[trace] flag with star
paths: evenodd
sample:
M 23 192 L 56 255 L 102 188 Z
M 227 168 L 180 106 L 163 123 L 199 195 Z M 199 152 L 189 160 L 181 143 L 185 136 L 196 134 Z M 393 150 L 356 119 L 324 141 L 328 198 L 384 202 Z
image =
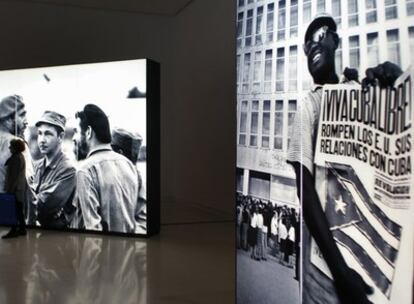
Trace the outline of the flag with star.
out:
M 326 216 L 330 225 L 330 229 L 332 230 L 345 227 L 361 221 L 361 217 L 356 207 L 355 202 L 350 194 L 346 189 L 339 181 L 333 173 L 332 170 L 327 170 L 327 203 L 325 209 Z
M 359 264 L 361 271 L 366 273 L 385 296 L 389 297 L 402 231 L 402 227 L 389 218 L 374 202 L 370 196 L 354 170 L 350 165 L 327 162 L 326 167 L 327 184 L 325 212 L 335 241 L 350 254 L 353 264 Z

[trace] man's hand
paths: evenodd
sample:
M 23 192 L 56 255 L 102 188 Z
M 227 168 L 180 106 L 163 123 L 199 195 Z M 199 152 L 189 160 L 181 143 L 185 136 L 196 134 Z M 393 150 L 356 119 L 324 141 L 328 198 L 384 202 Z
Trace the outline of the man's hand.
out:
M 373 288 L 365 283 L 361 276 L 357 272 L 347 266 L 344 271 L 337 277 L 335 278 L 334 283 L 340 300 L 342 304 L 354 304 L 356 303 L 361 304 L 365 304 L 372 303 L 367 299 L 367 295 L 371 295 L 373 292 Z
M 402 71 L 400 67 L 393 63 L 387 61 L 381 64 L 380 64 L 374 68 L 368 68 L 366 71 L 366 77 L 362 81 L 362 86 L 365 90 L 369 85 L 374 85 L 379 84 L 381 88 L 393 86 L 395 81 L 402 73 Z

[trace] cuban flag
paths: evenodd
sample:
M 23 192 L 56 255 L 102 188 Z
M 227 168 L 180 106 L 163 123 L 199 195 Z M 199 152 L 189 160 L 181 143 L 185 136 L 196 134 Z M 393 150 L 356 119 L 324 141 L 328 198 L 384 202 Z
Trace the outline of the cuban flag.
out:
M 326 164 L 326 171 L 327 183 L 325 212 L 334 238 L 339 246 L 348 251 L 347 256 L 353 259 L 352 264 L 360 266 L 357 272 L 364 272 L 384 295 L 389 298 L 402 231 L 402 227 L 389 218 L 374 202 L 351 166 L 332 162 Z

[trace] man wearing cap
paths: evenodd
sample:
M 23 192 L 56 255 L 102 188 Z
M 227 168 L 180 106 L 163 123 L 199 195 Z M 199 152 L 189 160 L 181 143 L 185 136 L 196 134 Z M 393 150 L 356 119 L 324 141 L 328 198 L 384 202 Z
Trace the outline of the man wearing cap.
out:
M 0 102 L 0 193 L 5 193 L 5 181 L 6 171 L 5 162 L 10 158 L 11 153 L 8 147 L 11 140 L 16 138 L 23 138 L 27 124 L 26 112 L 22 97 L 17 95 L 13 95 L 3 98 Z M 26 179 L 29 180 L 33 174 L 33 170 L 32 159 L 28 148 L 27 147 L 23 153 L 26 165 Z M 28 210 L 32 197 L 29 187 L 28 186 L 25 194 L 24 207 L 26 216 L 31 212 Z
M 112 132 L 112 137 L 111 146 L 114 151 L 127 157 L 135 166 L 137 171 L 138 177 L 138 191 L 137 208 L 135 213 L 136 227 L 136 233 L 145 234 L 147 230 L 146 194 L 145 188 L 143 182 L 140 172 L 136 166 L 141 145 L 142 141 L 142 137 L 138 133 L 134 133 L 120 128 L 115 128 Z
M 78 228 L 85 228 L 89 230 L 129 233 L 135 233 L 136 228 L 135 213 L 137 209 L 138 187 L 138 173 L 132 162 L 122 155 L 113 151 L 111 147 L 111 133 L 108 119 L 105 113 L 96 105 L 87 104 L 84 109 L 76 114 L 79 127 L 79 133 L 80 137 L 77 141 L 80 149 L 88 155 L 77 171 L 77 191 L 75 204 L 81 212 L 81 217 Z
M 303 266 L 303 303 L 370 303 L 366 296 L 372 292 L 372 288 L 365 283 L 359 274 L 347 266 L 334 240 L 316 191 L 319 186 L 317 177 L 321 169 L 314 165 L 314 151 L 322 97 L 322 85 L 339 83 L 339 79 L 335 71 L 335 52 L 339 43 L 339 38 L 336 32 L 337 27 L 333 18 L 325 13 L 315 17 L 309 26 L 305 34 L 304 47 L 309 71 L 314 81 L 314 85 L 301 102 L 299 111 L 295 118 L 293 128 L 300 131 L 302 135 L 292 137 L 287 156 L 288 162 L 293 166 L 296 176 L 298 196 L 303 198 L 302 209 L 306 227 L 302 230 Z M 366 78 L 361 82 L 364 86 L 378 81 L 381 86 L 392 85 L 402 72 L 400 68 L 392 63 L 386 62 L 366 71 Z M 310 236 L 314 238 L 332 274 L 334 281 L 330 280 L 315 268 L 310 262 Z M 357 80 L 357 71 L 348 69 L 345 74 L 345 79 Z
M 62 115 L 52 111 L 45 111 L 41 118 L 36 124 L 38 137 L 37 140 L 40 152 L 44 158 L 35 163 L 35 172 L 31 186 L 35 194 L 35 198 L 33 204 L 36 210 L 36 221 L 43 227 L 63 229 L 68 227 L 74 212 L 72 201 L 74 196 L 76 183 L 76 171 L 69 159 L 62 151 L 62 144 L 64 137 L 66 118 Z

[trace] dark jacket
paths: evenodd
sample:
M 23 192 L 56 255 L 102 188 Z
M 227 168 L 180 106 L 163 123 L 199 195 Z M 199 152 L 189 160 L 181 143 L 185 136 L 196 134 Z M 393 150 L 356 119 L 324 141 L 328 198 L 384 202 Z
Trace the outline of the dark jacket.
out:
M 27 190 L 26 171 L 25 159 L 22 153 L 15 153 L 6 161 L 5 165 L 7 168 L 5 183 L 5 189 L 7 193 L 15 194 L 17 201 L 24 202 L 26 190 Z

